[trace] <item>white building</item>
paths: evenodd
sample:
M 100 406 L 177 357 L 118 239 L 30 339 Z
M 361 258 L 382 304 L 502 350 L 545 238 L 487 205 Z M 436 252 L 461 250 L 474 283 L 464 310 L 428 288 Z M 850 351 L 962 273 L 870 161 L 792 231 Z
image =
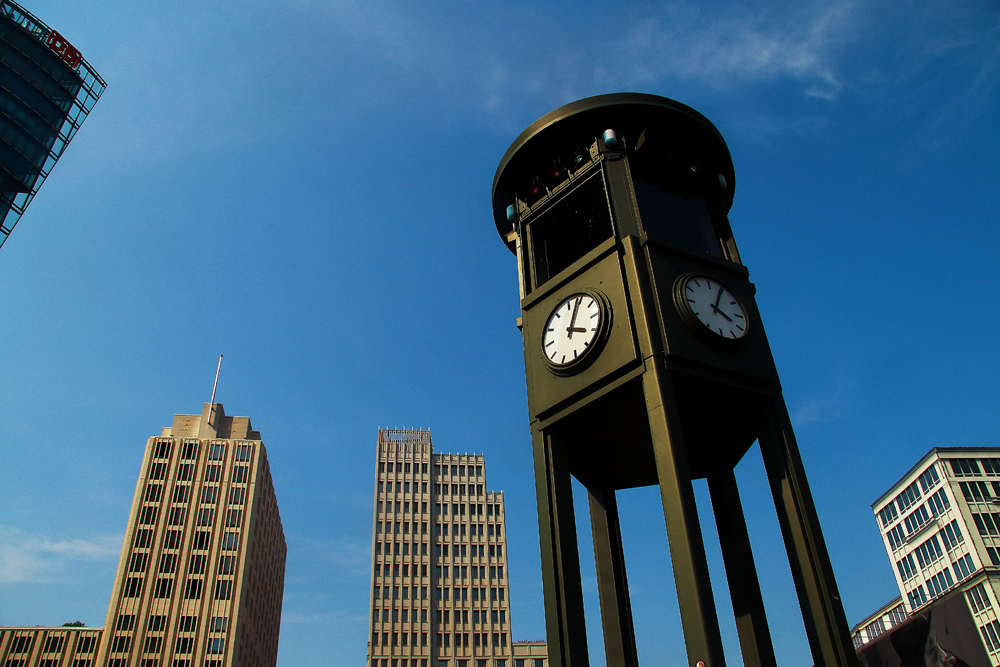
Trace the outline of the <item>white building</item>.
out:
M 903 620 L 902 610 L 911 616 L 957 586 L 962 589 L 993 664 L 1000 664 L 1000 627 L 995 610 L 1000 608 L 1000 464 L 1000 448 L 934 448 L 924 456 L 896 483 L 871 505 L 902 596 L 857 625 L 853 632 L 856 648 L 867 643 Z

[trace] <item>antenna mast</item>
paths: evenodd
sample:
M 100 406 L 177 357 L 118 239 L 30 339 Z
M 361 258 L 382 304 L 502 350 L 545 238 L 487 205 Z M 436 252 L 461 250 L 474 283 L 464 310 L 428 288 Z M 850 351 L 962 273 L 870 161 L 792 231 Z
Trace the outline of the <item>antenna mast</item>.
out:
M 216 393 L 223 355 L 220 354 L 211 398 L 210 405 L 209 424 L 213 423 L 212 422 L 212 416 L 214 412 L 215 399 Z

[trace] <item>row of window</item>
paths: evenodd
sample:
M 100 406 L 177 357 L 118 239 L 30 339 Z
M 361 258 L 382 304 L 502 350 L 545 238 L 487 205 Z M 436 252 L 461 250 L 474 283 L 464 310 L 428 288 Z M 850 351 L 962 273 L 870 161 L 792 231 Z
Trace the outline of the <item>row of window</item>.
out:
M 391 613 L 391 623 L 410 623 L 410 610 L 404 609 L 375 608 L 373 612 L 373 622 L 390 623 L 390 611 Z M 493 625 L 506 624 L 506 610 L 492 610 L 491 615 L 485 610 L 472 610 L 471 623 L 476 625 L 487 624 L 491 619 Z M 451 620 L 451 610 L 438 610 L 434 611 L 437 624 L 449 624 Z M 470 624 L 470 614 L 468 610 L 455 610 L 455 624 Z M 428 620 L 428 609 L 420 609 L 419 622 L 425 624 Z M 413 609 L 412 617 L 414 624 L 418 622 L 417 610 Z
M 986 536 L 1000 536 L 1000 514 L 996 513 L 972 513 L 973 519 L 981 535 Z
M 933 518 L 940 516 L 950 508 L 950 503 L 943 487 L 929 497 L 926 503 L 918 506 L 900 523 L 889 530 L 886 535 L 892 549 L 896 550 L 902 546 L 909 537 L 922 528 Z
M 170 599 L 173 595 L 174 579 L 170 577 L 161 577 L 156 580 L 153 587 L 153 598 Z M 137 598 L 142 596 L 144 577 L 127 577 L 123 589 L 123 598 Z M 183 598 L 189 600 L 202 598 L 204 579 L 190 578 L 185 581 Z M 230 600 L 233 589 L 233 581 L 229 579 L 220 579 L 216 581 L 213 600 Z
M 410 555 L 410 543 L 406 542 L 386 542 L 384 551 L 385 555 L 391 555 L 393 551 L 393 544 L 395 544 L 394 555 Z M 383 555 L 383 542 L 376 542 L 375 547 L 375 555 Z M 427 543 L 420 544 L 420 555 L 427 555 Z M 417 555 L 417 544 L 413 544 L 413 555 Z
M 43 659 L 38 662 L 38 667 L 61 667 L 62 658 L 55 659 Z M 4 667 L 27 667 L 29 661 L 22 659 L 9 659 L 4 662 Z M 91 667 L 91 659 L 76 659 L 66 665 L 68 667 Z
M 970 482 L 960 482 L 959 485 L 967 502 L 991 502 L 996 497 L 1000 497 L 1000 482 L 993 482 L 974 481 Z
M 975 614 L 983 611 L 988 608 L 993 607 L 985 589 L 984 583 L 980 583 L 968 590 L 966 594 L 970 607 Z
M 163 488 L 162 484 L 147 484 L 144 495 L 144 501 L 156 503 L 160 501 L 161 493 Z M 185 503 L 189 501 L 191 487 L 187 485 L 175 485 L 172 499 L 173 503 Z M 203 486 L 201 497 L 201 504 L 216 504 L 218 496 L 218 486 Z M 247 493 L 245 487 L 235 487 L 230 488 L 229 505 L 243 505 Z M 206 481 L 218 481 L 218 474 L 213 474 L 214 479 Z
M 178 464 L 174 478 L 178 481 L 190 481 L 194 479 L 195 471 L 195 464 Z M 155 462 L 150 465 L 148 479 L 153 480 L 165 480 L 168 468 L 168 463 Z M 249 478 L 249 465 L 235 465 L 232 469 L 232 476 L 230 481 L 234 483 L 246 483 Z M 222 465 L 206 465 L 205 470 L 205 481 L 216 482 L 221 479 Z
M 454 646 L 456 649 L 461 648 L 469 648 L 470 633 L 437 633 L 437 647 L 447 649 L 451 648 L 451 637 L 454 636 Z M 486 647 L 490 646 L 489 639 L 491 633 L 471 633 L 472 637 L 472 648 Z M 492 646 L 496 648 L 506 648 L 507 644 L 507 633 L 492 633 L 493 641 Z
M 411 472 L 411 462 L 393 462 L 379 462 L 377 470 L 381 473 L 402 473 L 406 474 Z M 412 463 L 412 472 L 425 474 L 428 473 L 428 463 Z
M 471 578 L 476 579 L 481 578 L 486 579 L 486 566 L 471 566 Z M 465 579 L 469 578 L 468 574 L 469 566 L 455 566 L 453 567 L 455 579 Z M 450 567 L 437 565 L 435 568 L 435 576 L 439 578 L 450 578 Z M 490 579 L 503 579 L 503 566 L 490 566 Z
M 191 637 L 180 637 L 175 640 L 174 654 L 192 654 L 194 647 L 195 639 Z M 120 635 L 113 638 L 111 648 L 111 653 L 126 653 L 130 651 L 131 636 Z M 206 654 L 220 654 L 225 652 L 226 639 L 222 637 L 212 637 L 206 643 Z M 142 653 L 160 653 L 162 649 L 163 637 L 146 637 L 143 643 Z
M 484 504 L 471 503 L 467 505 L 462 503 L 453 503 L 450 507 L 450 512 L 452 516 L 465 516 L 468 508 L 468 514 L 482 516 L 484 513 Z M 489 503 L 485 505 L 485 512 L 486 516 L 495 516 L 499 517 L 501 513 L 501 506 L 498 504 Z M 449 515 L 449 504 L 437 503 L 435 507 L 435 515 Z
M 922 570 L 942 557 L 939 548 L 936 552 L 932 549 L 937 545 L 929 540 L 913 553 L 916 553 Z M 959 557 L 951 564 L 955 574 L 955 580 L 962 581 L 975 571 L 975 567 L 970 555 L 966 554 Z M 895 562 L 902 581 L 906 582 L 917 574 L 918 570 L 914 565 L 912 553 Z M 947 580 L 951 582 L 951 577 L 946 567 L 944 571 Z M 927 549 L 921 550 L 925 545 Z
M 968 476 L 981 475 L 1000 476 L 1000 459 L 993 458 L 991 459 L 972 459 L 948 459 L 954 475 L 959 477 Z M 980 463 L 982 467 L 980 471 Z
M 395 511 L 397 513 L 410 513 L 410 501 L 395 501 L 395 504 L 391 501 L 382 502 L 377 500 L 376 507 L 377 514 L 386 513 Z M 413 503 L 413 511 L 416 513 L 419 507 L 420 513 L 426 514 L 428 510 L 426 501 L 419 504 L 415 500 Z
M 379 493 L 411 493 L 411 482 L 386 482 L 378 481 L 377 488 Z M 428 492 L 428 482 L 412 482 L 412 489 L 413 493 L 419 492 L 424 493 Z
M 197 460 L 200 447 L 200 442 L 182 442 L 180 460 Z M 153 459 L 169 459 L 172 450 L 173 440 L 161 440 L 155 444 Z M 214 443 L 209 445 L 208 460 L 224 460 L 226 448 L 225 443 Z M 253 445 L 236 445 L 234 459 L 238 461 L 250 461 L 252 457 Z
M 14 654 L 29 653 L 33 645 L 34 635 L 19 635 L 12 638 L 9 650 L 9 653 Z M 95 650 L 97 642 L 97 637 L 93 636 L 82 636 L 77 638 L 75 653 L 91 653 Z M 43 648 L 43 653 L 61 652 L 63 648 L 66 635 L 57 635 L 47 637 Z
M 984 642 L 987 646 L 990 652 L 995 652 L 1000 651 L 1000 625 L 995 619 L 983 625 L 980 629 Z
M 206 531 L 198 531 L 194 533 L 191 549 L 196 550 L 208 550 L 211 546 L 211 533 Z M 181 545 L 182 531 L 176 530 L 168 530 L 164 532 L 163 549 L 179 549 Z M 138 529 L 136 533 L 133 546 L 137 548 L 149 548 L 154 534 L 154 529 Z M 221 547 L 223 551 L 237 549 L 240 541 L 238 532 L 227 532 L 223 534 Z
M 133 552 L 129 561 L 128 572 L 146 572 L 149 554 L 140 552 Z M 205 574 L 207 559 L 205 555 L 196 554 L 190 556 L 187 570 L 188 574 Z M 158 573 L 176 574 L 177 554 L 163 554 L 160 558 Z M 219 560 L 218 574 L 227 575 L 236 573 L 237 557 L 230 555 L 222 555 Z
M 441 536 L 448 536 L 449 534 L 453 536 L 465 536 L 468 529 L 468 534 L 474 536 L 500 536 L 502 533 L 501 528 L 501 524 L 486 524 L 484 533 L 484 524 L 446 524 L 436 523 L 435 534 Z
M 937 484 L 940 480 L 934 464 L 927 468 L 916 480 L 897 495 L 895 499 L 884 507 L 878 514 L 883 529 L 891 523 L 900 515 L 907 511 L 913 504 L 921 498 L 921 490 L 925 494 Z
M 447 465 L 435 464 L 435 476 L 439 477 L 450 473 L 451 477 L 463 477 L 468 476 L 483 477 L 483 465 Z
M 197 632 L 199 616 L 182 616 L 178 618 L 177 632 Z M 168 617 L 163 615 L 152 615 L 148 617 L 146 631 L 155 632 L 166 630 Z M 120 614 L 116 620 L 115 630 L 133 631 L 136 626 L 136 615 Z M 212 617 L 209 622 L 209 632 L 223 632 L 227 629 L 228 621 L 227 617 Z
M 465 496 L 467 495 L 484 496 L 484 485 L 480 484 L 475 485 L 471 484 L 435 484 L 435 494 L 439 496 L 444 495 L 448 495 Z
M 455 587 L 454 589 L 446 587 L 436 587 L 435 592 L 435 599 L 442 601 L 494 601 L 501 602 L 505 601 L 505 587 L 472 587 L 470 596 L 470 587 Z M 399 600 L 410 600 L 411 586 L 387 586 L 375 585 L 373 591 L 373 599 L 390 599 Z M 420 600 L 427 600 L 428 586 L 419 586 Z M 412 586 L 412 599 L 416 601 L 418 593 L 418 586 Z

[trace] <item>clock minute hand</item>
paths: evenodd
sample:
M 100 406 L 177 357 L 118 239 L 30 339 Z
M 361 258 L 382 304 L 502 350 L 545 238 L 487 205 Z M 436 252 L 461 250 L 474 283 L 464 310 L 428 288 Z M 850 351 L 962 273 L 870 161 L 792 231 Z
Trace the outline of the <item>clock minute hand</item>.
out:
M 575 302 L 571 320 L 567 329 L 568 335 L 567 339 L 571 339 L 574 331 L 579 330 L 574 326 L 577 317 L 580 304 L 582 301 L 582 297 L 579 297 Z
M 711 307 L 716 314 L 720 315 L 726 319 L 727 321 L 732 322 L 732 318 L 727 315 L 722 311 L 714 305 L 711 305 Z

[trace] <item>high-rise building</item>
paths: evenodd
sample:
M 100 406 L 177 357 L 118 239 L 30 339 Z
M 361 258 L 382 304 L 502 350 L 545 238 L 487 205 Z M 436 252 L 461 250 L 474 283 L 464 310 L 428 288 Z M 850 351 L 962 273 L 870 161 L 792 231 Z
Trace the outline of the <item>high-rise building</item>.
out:
M 934 448 L 925 455 L 897 482 L 878 499 L 872 506 L 902 599 L 889 603 L 854 629 L 856 647 L 872 641 L 908 616 L 918 615 L 952 590 L 964 590 L 966 603 L 993 664 L 1000 664 L 1000 628 L 996 612 L 1000 608 L 1000 450 L 994 448 Z
M 429 430 L 385 430 L 378 433 L 374 503 L 371 596 L 368 667 L 512 667 L 505 517 L 503 492 L 488 492 L 482 454 L 434 454 Z
M 105 82 L 67 39 L 12 0 L 0 0 L 0 78 L 3 82 L 0 92 L 0 247 L 4 242 L 49 173 L 105 89 Z
M 147 441 L 106 620 L 105 632 L 93 667 L 266 667 L 276 665 L 286 553 L 286 544 L 264 445 L 247 417 L 226 417 L 222 404 L 205 404 L 201 415 L 175 415 L 172 425 Z

